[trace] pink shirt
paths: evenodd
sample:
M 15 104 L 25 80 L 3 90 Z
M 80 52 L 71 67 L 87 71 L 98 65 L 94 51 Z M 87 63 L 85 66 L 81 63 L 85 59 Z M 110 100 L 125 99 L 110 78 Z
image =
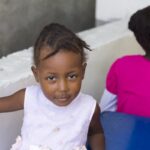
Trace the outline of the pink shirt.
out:
M 116 95 L 117 95 L 117 110 L 118 112 L 122 112 L 130 114 L 133 114 L 141 116 L 150 117 L 150 60 L 148 60 L 141 55 L 134 55 L 130 56 L 126 56 L 119 59 L 114 62 L 108 74 L 106 83 L 106 87 L 108 91 Z

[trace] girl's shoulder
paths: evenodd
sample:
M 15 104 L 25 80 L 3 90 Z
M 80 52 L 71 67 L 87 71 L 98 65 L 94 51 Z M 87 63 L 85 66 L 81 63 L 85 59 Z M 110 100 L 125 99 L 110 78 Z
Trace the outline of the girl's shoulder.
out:
M 114 62 L 116 62 L 120 63 L 121 62 L 126 62 L 127 60 L 127 62 L 131 61 L 135 61 L 141 59 L 143 59 L 143 55 L 138 54 L 136 55 L 126 55 L 119 58 Z
M 84 93 L 80 92 L 79 97 L 81 100 L 79 101 L 83 103 L 83 105 L 87 104 L 88 105 L 93 105 L 95 107 L 96 106 L 96 102 L 97 102 L 95 98 L 91 95 Z M 82 100 L 87 100 L 85 101 Z
M 116 59 L 112 64 L 112 68 L 122 68 L 123 65 L 124 67 L 127 66 L 129 67 L 131 64 L 131 66 L 136 64 L 137 66 L 137 63 L 140 63 L 140 65 L 142 61 L 146 61 L 142 58 L 144 58 L 143 55 L 125 55 L 127 56 L 123 56 Z

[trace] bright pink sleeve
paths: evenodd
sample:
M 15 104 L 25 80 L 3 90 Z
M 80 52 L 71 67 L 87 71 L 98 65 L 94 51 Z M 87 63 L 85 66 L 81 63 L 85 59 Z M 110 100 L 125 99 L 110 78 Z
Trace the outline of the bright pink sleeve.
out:
M 117 76 L 117 62 L 119 61 L 115 61 L 111 66 L 109 71 L 107 75 L 106 82 L 106 89 L 110 92 L 117 95 L 118 80 L 116 79 L 118 79 Z

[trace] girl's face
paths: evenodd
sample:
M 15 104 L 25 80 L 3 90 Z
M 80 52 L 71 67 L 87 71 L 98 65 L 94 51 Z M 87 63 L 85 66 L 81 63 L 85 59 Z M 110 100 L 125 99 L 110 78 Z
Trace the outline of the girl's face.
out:
M 32 67 L 32 70 L 34 74 L 37 81 L 41 86 L 43 92 L 46 97 L 55 104 L 59 106 L 65 106 L 71 103 L 73 100 L 78 94 L 80 90 L 81 86 L 82 80 L 84 77 L 84 75 L 86 64 L 82 64 L 81 56 L 80 55 L 73 52 L 63 51 L 56 53 L 55 55 L 48 58 L 44 60 L 41 60 L 48 54 L 47 50 L 42 50 L 41 54 L 40 55 L 40 61 L 39 65 L 35 68 L 36 67 Z

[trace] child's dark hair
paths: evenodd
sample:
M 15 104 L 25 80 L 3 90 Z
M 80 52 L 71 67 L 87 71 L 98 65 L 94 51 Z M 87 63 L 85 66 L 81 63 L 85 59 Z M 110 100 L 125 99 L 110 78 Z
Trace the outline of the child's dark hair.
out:
M 85 41 L 81 40 L 77 35 L 70 30 L 68 29 L 64 26 L 57 23 L 52 23 L 44 27 L 36 41 L 34 47 L 34 61 L 35 65 L 38 65 L 39 61 L 40 52 L 42 48 L 47 47 L 51 48 L 52 52 L 51 50 L 50 53 L 43 59 L 46 59 L 51 56 L 62 50 L 68 51 L 72 51 L 81 55 L 82 61 L 85 61 L 86 59 L 86 55 L 84 51 L 84 48 L 90 50 L 91 50 Z
M 134 36 L 135 34 L 136 39 L 138 42 L 146 52 L 150 51 L 150 6 L 147 7 L 142 9 L 137 11 L 137 12 L 132 15 L 129 22 L 128 27 L 132 32 L 133 30 Z

